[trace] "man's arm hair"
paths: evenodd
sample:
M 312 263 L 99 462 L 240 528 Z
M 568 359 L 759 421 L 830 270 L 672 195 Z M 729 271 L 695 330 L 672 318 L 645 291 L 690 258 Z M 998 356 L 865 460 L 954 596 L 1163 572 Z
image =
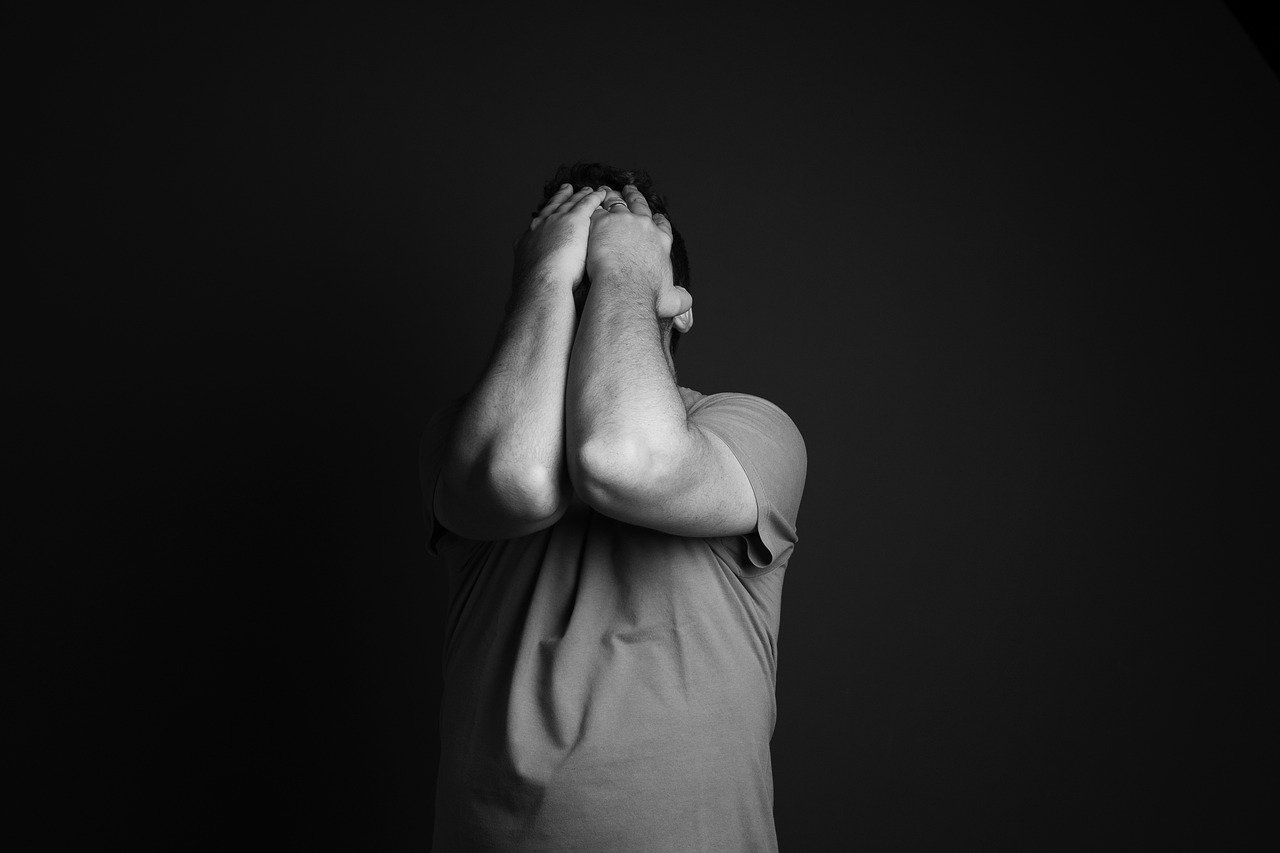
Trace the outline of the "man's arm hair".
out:
M 569 364 L 566 416 L 569 474 L 581 498 L 590 505 L 589 493 L 599 497 L 614 482 L 630 483 L 652 472 L 652 451 L 684 440 L 688 430 L 687 411 L 664 347 L 663 325 L 692 307 L 690 294 L 674 285 L 671 259 L 672 229 L 665 215 L 652 216 L 646 198 L 631 184 L 620 192 L 610 191 L 594 216 L 586 263 L 593 285 L 587 296 Z M 615 204 L 625 209 L 613 213 Z
M 517 280 L 507 305 L 507 312 L 484 372 L 464 401 L 451 428 L 434 497 L 434 509 L 446 527 L 467 538 L 493 540 L 525 535 L 555 521 L 567 506 L 571 492 L 564 450 L 564 403 L 567 368 L 577 320 L 571 289 Z
M 613 519 L 678 536 L 706 538 L 745 535 L 760 527 L 762 548 L 751 555 L 753 569 L 772 568 L 788 542 L 794 542 L 793 520 L 780 517 L 771 500 L 774 479 L 802 487 L 806 458 L 798 431 L 782 410 L 759 398 L 726 410 L 726 418 L 697 421 L 690 417 L 663 345 L 662 320 L 689 316 L 693 302 L 686 289 L 674 284 L 670 255 L 673 235 L 665 214 L 652 215 L 646 199 L 630 184 L 619 195 L 628 210 L 615 212 L 615 196 L 607 195 L 594 217 L 587 262 L 593 285 L 586 302 L 570 361 L 566 402 L 566 432 L 570 475 L 584 504 Z

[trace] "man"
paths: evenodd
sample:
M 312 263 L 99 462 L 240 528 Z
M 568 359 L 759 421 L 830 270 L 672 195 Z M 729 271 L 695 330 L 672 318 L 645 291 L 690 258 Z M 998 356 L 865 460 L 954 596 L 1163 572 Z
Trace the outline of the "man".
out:
M 782 580 L 794 545 L 807 464 L 805 445 L 793 421 L 774 404 L 743 392 L 704 394 L 676 385 L 674 344 L 694 323 L 684 247 L 646 173 L 583 163 L 560 171 L 547 188 L 543 206 L 517 244 L 513 293 L 489 365 L 471 392 L 435 413 L 424 434 L 420 464 L 431 555 L 443 558 L 449 573 L 435 851 L 776 851 L 769 742 L 774 728 L 777 643 Z

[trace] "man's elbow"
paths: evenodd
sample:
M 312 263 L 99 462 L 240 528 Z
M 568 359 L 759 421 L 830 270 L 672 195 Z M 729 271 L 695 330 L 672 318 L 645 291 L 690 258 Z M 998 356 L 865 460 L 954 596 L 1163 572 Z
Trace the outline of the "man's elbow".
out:
M 491 493 L 497 495 L 504 506 L 514 515 L 527 520 L 535 520 L 550 517 L 558 511 L 563 503 L 561 486 L 558 475 L 540 467 L 535 467 L 517 472 L 509 470 L 489 470 L 486 482 Z
M 644 443 L 632 439 L 587 441 L 578 452 L 570 455 L 570 474 L 576 491 L 585 504 L 605 514 L 624 495 L 633 494 L 646 482 L 652 467 L 652 456 Z

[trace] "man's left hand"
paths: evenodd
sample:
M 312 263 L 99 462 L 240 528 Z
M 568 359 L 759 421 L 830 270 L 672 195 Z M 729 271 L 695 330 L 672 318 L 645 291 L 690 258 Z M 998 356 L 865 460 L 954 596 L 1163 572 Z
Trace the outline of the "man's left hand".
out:
M 634 185 L 626 185 L 621 192 L 609 189 L 599 208 L 592 213 L 587 251 L 586 270 L 594 286 L 600 282 L 609 281 L 640 289 L 653 296 L 657 315 L 661 320 L 674 318 L 690 310 L 693 302 L 692 296 L 685 288 L 674 285 L 670 253 L 673 239 L 671 225 L 663 214 L 652 214 L 645 198 Z

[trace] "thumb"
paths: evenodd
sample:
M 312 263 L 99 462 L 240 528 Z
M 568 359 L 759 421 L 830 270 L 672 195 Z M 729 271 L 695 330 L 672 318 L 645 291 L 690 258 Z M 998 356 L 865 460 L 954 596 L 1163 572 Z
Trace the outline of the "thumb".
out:
M 661 319 L 672 319 L 688 311 L 693 306 L 693 297 L 685 288 L 678 286 L 673 286 L 663 291 L 659 299 L 657 307 L 657 316 Z

